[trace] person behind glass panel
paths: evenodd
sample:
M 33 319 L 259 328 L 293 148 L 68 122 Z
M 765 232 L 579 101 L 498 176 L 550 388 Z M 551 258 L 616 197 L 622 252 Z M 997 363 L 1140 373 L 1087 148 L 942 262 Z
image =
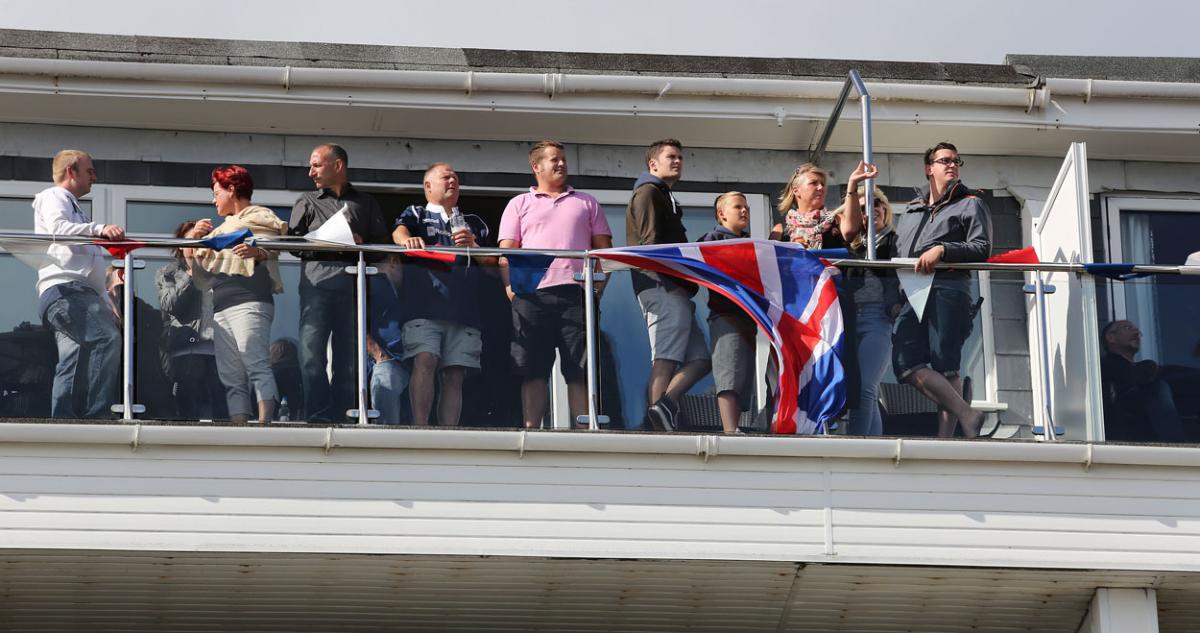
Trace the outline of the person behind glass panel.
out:
M 892 347 L 891 326 L 902 305 L 897 276 L 892 269 L 847 267 L 842 270 L 842 284 L 839 290 L 839 303 L 846 318 L 842 358 L 845 365 L 848 379 L 857 379 L 857 399 L 848 403 L 850 410 L 848 428 L 850 435 L 882 435 L 882 419 L 878 404 L 879 385 L 888 362 Z M 890 203 L 882 190 L 874 187 L 873 220 L 875 225 L 876 259 L 890 259 L 895 251 L 896 237 Z M 865 186 L 849 189 L 847 201 L 834 212 L 836 216 L 851 212 L 851 195 L 861 210 L 865 199 Z M 865 258 L 867 251 L 865 228 L 847 245 L 852 258 Z
M 107 257 L 99 246 L 52 244 L 47 249 L 46 263 L 38 269 L 38 312 L 45 326 L 54 332 L 58 355 L 51 396 L 51 416 L 59 418 L 83 417 L 96 418 L 111 416 L 110 408 L 117 396 L 121 370 L 121 333 L 116 322 L 113 307 L 107 299 L 106 282 Z M 80 207 L 78 200 L 89 193 L 96 180 L 96 173 L 89 154 L 78 150 L 61 150 L 52 161 L 53 185 L 36 195 L 33 202 L 35 233 L 43 235 L 88 236 L 112 240 L 124 240 L 124 230 L 121 226 L 95 223 Z M 76 400 L 83 404 L 82 412 L 76 409 Z M 80 358 L 87 360 L 80 368 Z
M 737 305 L 709 289 L 708 300 L 709 313 L 708 323 L 711 342 L 713 375 L 722 425 L 725 434 L 738 433 L 738 422 L 742 412 L 749 410 L 753 388 L 753 373 L 755 365 L 755 336 L 757 327 L 753 319 Z M 717 226 L 696 241 L 705 242 L 749 237 L 749 207 L 744 194 L 731 190 L 717 197 L 714 204 Z
M 917 315 L 911 303 L 906 302 L 897 317 L 893 338 L 893 368 L 898 379 L 915 387 L 938 406 L 938 436 L 953 437 L 957 424 L 961 423 L 964 437 L 978 437 L 985 418 L 984 412 L 971 408 L 963 397 L 960 371 L 962 347 L 971 331 L 974 314 L 971 296 L 972 278 L 970 272 L 936 268 L 939 263 L 984 262 L 990 256 L 992 228 L 990 211 L 986 203 L 960 181 L 960 168 L 963 164 L 955 145 L 943 141 L 926 151 L 924 157 L 927 186 L 897 219 L 897 257 L 917 257 L 914 269 L 917 273 L 933 275 L 923 315 Z
M 270 334 L 274 313 L 274 295 L 283 292 L 275 252 L 240 243 L 231 248 L 219 251 L 205 248 L 195 249 L 193 269 L 201 268 L 212 277 L 208 282 L 212 289 L 215 324 L 215 348 L 218 373 L 226 389 L 226 398 L 231 421 L 246 423 L 252 415 L 251 384 L 257 396 L 257 420 L 261 423 L 271 422 L 278 397 L 278 391 L 270 361 Z M 186 236 L 192 239 L 231 233 L 248 228 L 255 236 L 269 237 L 287 234 L 287 224 L 270 209 L 250 203 L 254 185 L 249 173 L 241 166 L 214 169 L 211 177 L 214 207 L 225 222 L 215 229 L 208 219 L 199 220 Z
M 521 391 L 523 423 L 526 428 L 539 428 L 547 410 L 547 385 L 557 349 L 562 359 L 561 370 L 566 383 L 570 414 L 574 421 L 587 412 L 586 357 L 587 352 L 583 293 L 581 285 L 574 280 L 574 273 L 582 271 L 581 259 L 554 259 L 534 291 L 518 294 L 514 289 L 507 259 L 501 258 L 501 275 L 512 304 L 513 336 L 511 351 L 517 374 L 523 377 Z M 500 248 L 519 249 L 579 250 L 612 247 L 611 231 L 599 202 L 593 197 L 567 186 L 568 170 L 564 146 L 556 141 L 540 141 L 529 151 L 529 162 L 537 183 L 531 190 L 510 200 L 503 213 L 498 234 Z M 603 283 L 597 282 L 596 291 L 602 291 Z
M 469 265 L 466 256 L 459 256 L 448 270 L 441 265 L 426 265 L 417 260 L 406 265 L 400 294 L 406 314 L 402 332 L 404 362 L 411 363 L 411 375 L 408 389 L 414 425 L 428 425 L 434 401 L 435 382 L 440 382 L 437 419 L 442 426 L 458 426 L 462 407 L 463 384 L 467 372 L 479 371 L 483 345 L 480 329 L 479 286 L 480 267 Z M 428 246 L 472 248 L 488 236 L 488 227 L 478 215 L 462 213 L 458 207 L 459 177 L 448 163 L 435 163 L 426 170 L 422 181 L 427 204 L 408 206 L 398 218 L 392 236 L 395 243 L 409 249 L 422 249 Z
M 228 418 L 224 387 L 220 381 L 217 369 L 214 341 L 215 324 L 211 290 L 207 284 L 208 275 L 202 270 L 193 271 L 194 253 L 192 248 L 179 248 L 174 251 L 175 258 L 158 270 L 155 278 L 163 324 L 162 344 L 164 369 L 171 383 L 171 392 L 175 399 L 177 416 L 186 420 L 215 420 Z M 198 222 L 190 220 L 179 224 L 174 237 L 184 238 Z
M 1198 430 L 1196 424 L 1200 409 L 1200 369 L 1173 365 L 1160 365 L 1152 359 L 1135 360 L 1141 349 L 1142 333 L 1134 322 L 1127 320 L 1117 320 L 1106 324 L 1101 330 L 1101 373 L 1106 441 L 1138 441 L 1181 442 L 1193 440 Z
M 653 272 L 632 270 L 630 279 L 648 329 L 651 352 L 651 368 L 648 389 L 648 405 L 645 421 L 657 430 L 673 431 L 677 428 L 680 398 L 711 370 L 709 352 L 695 316 L 695 305 L 692 300 L 699 288 L 693 283 Z M 645 154 L 647 170 L 636 180 L 626 214 L 626 237 L 628 246 L 684 243 L 688 241 L 683 221 L 683 209 L 670 190 L 682 177 L 684 159 L 680 140 L 664 139 L 651 144 Z

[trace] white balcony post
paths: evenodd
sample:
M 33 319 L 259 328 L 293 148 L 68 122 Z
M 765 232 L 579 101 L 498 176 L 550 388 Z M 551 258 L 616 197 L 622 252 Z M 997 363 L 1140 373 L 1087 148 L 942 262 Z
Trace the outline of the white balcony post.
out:
M 1097 588 L 1093 596 L 1088 613 L 1077 633 L 1158 633 L 1156 590 L 1147 588 Z

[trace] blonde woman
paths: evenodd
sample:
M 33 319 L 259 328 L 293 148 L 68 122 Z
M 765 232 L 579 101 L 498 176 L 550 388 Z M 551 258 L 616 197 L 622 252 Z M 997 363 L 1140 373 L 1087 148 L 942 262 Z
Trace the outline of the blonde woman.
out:
M 257 419 L 261 424 L 272 420 L 278 392 L 270 364 L 269 341 L 274 312 L 273 295 L 283 291 L 275 253 L 243 243 L 226 250 L 196 249 L 193 253 L 199 268 L 209 273 L 216 324 L 214 340 L 218 373 L 225 387 L 230 419 L 236 422 L 247 422 L 253 414 L 250 386 L 257 392 Z M 212 176 L 213 203 L 224 222 L 214 230 L 209 220 L 200 220 L 187 236 L 192 239 L 250 229 L 255 236 L 276 236 L 286 234 L 288 224 L 267 208 L 251 204 L 253 182 L 248 172 L 240 165 L 214 169 Z
M 902 304 L 898 280 L 894 270 L 848 267 L 842 270 L 843 280 L 839 295 L 845 325 L 844 346 L 842 358 L 852 385 L 857 382 L 857 399 L 853 388 L 849 389 L 848 405 L 850 409 L 848 431 L 852 435 L 882 435 L 882 420 L 878 405 L 878 388 L 891 353 L 891 337 L 892 323 Z M 892 209 L 886 196 L 877 186 L 874 190 L 873 218 L 876 234 L 876 259 L 889 259 L 895 255 L 896 245 Z M 852 257 L 865 258 L 867 250 L 866 234 L 864 230 L 847 244 Z M 865 186 L 852 190 L 857 209 L 862 209 L 865 196 Z M 846 213 L 862 213 L 850 208 L 851 204 L 844 204 L 834 212 L 839 221 Z
M 773 227 L 769 239 L 795 242 L 807 249 L 839 248 L 853 239 L 863 226 L 857 196 L 847 196 L 847 203 L 851 205 L 854 212 L 837 217 L 834 212 L 825 209 L 825 197 L 828 172 L 813 163 L 807 163 L 797 168 L 781 193 L 777 208 L 784 220 Z M 861 161 L 849 177 L 847 192 L 855 192 L 861 183 L 876 176 L 878 170 L 873 166 Z

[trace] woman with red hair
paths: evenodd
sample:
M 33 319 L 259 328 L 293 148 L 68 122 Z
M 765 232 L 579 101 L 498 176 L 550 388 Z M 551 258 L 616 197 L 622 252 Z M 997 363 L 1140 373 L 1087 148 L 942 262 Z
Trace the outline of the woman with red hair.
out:
M 283 291 L 275 253 L 242 242 L 227 250 L 197 249 L 192 253 L 199 267 L 210 275 L 215 323 L 214 338 L 218 374 L 226 389 L 226 398 L 231 421 L 246 422 L 257 412 L 258 423 L 267 423 L 272 419 L 278 392 L 270 364 L 269 341 L 274 312 L 273 295 Z M 253 182 L 245 167 L 234 166 L 214 168 L 211 179 L 214 205 L 224 222 L 214 229 L 209 219 L 199 220 L 187 236 L 192 239 L 249 229 L 255 236 L 266 237 L 286 235 L 288 224 L 268 208 L 251 204 Z M 257 411 L 252 410 L 251 384 L 257 394 Z

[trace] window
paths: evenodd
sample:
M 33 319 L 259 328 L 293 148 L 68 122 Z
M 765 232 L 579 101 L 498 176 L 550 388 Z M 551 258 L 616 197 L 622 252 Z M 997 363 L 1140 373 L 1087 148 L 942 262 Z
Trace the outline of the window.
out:
M 1195 325 L 1200 319 L 1200 286 L 1194 278 L 1171 275 L 1156 275 L 1124 282 L 1109 282 L 1112 300 L 1109 318 L 1132 320 L 1142 332 L 1141 355 L 1165 365 L 1200 367 L 1200 342 Z M 1105 200 L 1106 246 L 1109 261 L 1142 264 L 1182 265 L 1190 253 L 1200 250 L 1196 235 L 1200 235 L 1200 200 L 1195 199 L 1110 196 Z

